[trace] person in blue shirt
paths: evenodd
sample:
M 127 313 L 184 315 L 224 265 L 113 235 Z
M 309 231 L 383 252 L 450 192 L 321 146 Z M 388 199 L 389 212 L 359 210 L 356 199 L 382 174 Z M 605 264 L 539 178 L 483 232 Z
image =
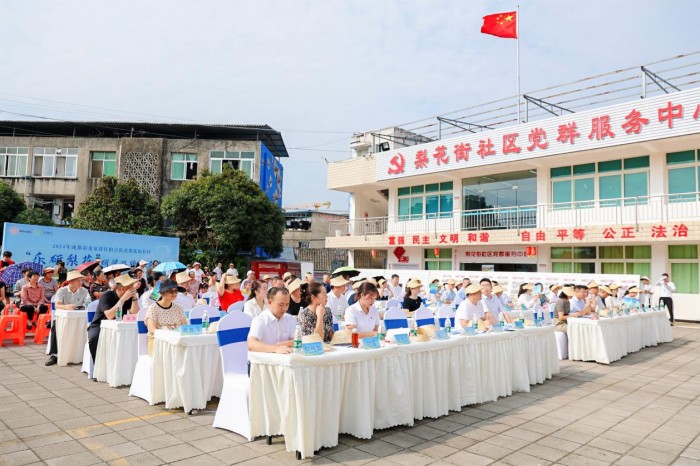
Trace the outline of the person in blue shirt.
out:
M 638 296 L 640 289 L 634 286 L 628 289 L 623 299 L 623 304 L 625 304 L 632 308 L 640 308 L 640 302 Z
M 457 292 L 455 291 L 455 287 L 456 283 L 454 279 L 451 278 L 446 281 L 446 287 L 442 294 L 442 298 L 445 304 L 450 304 L 454 303 L 454 302 L 457 297 Z

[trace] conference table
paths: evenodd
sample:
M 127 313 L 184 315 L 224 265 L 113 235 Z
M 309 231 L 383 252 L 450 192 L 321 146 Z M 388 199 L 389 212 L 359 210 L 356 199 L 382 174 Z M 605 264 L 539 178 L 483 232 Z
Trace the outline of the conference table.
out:
M 604 364 L 609 364 L 618 360 L 628 354 L 650 346 L 656 346 L 660 343 L 672 342 L 673 338 L 668 317 L 665 311 L 647 311 L 609 318 L 604 316 L 596 320 L 585 318 L 569 318 L 567 322 L 568 346 L 569 360 L 592 361 Z
M 100 333 L 94 366 L 93 375 L 99 382 L 107 382 L 112 388 L 131 384 L 132 379 L 138 358 L 138 334 L 136 321 L 119 321 L 106 319 L 101 321 Z
M 69 364 L 81 363 L 83 359 L 83 355 L 87 338 L 87 310 L 72 310 L 58 309 L 54 311 L 56 331 L 56 337 L 58 346 L 57 361 L 58 366 L 65 366 Z
M 166 409 L 183 408 L 187 414 L 196 409 L 204 409 L 213 396 L 220 397 L 223 386 L 223 373 L 216 333 L 195 335 L 183 335 L 175 330 L 158 329 L 154 335 L 152 376 L 154 404 L 165 402 Z
M 464 406 L 491 401 L 518 392 L 528 392 L 531 385 L 544 382 L 560 371 L 553 326 L 499 332 L 490 332 L 473 336 L 453 335 L 450 339 L 400 345 L 387 344 L 382 348 L 365 350 L 346 347 L 336 347 L 320 356 L 284 355 L 250 352 L 250 413 L 252 436 L 284 435 L 287 451 L 297 451 L 302 458 L 312 456 L 319 448 L 337 446 L 339 434 L 344 433 L 365 439 L 371 438 L 374 430 L 401 425 L 412 426 L 415 419 L 434 418 L 459 410 Z

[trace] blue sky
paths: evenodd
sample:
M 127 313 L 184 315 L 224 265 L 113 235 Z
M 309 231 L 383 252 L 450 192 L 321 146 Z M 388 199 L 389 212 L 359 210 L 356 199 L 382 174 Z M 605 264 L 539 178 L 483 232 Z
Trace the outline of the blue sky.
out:
M 286 0 L 226 1 L 122 0 L 109 2 L 12 0 L 3 3 L 4 18 L 0 41 L 3 46 L 0 110 L 79 120 L 175 119 L 211 123 L 266 123 L 281 131 L 292 156 L 283 162 L 285 169 L 284 206 L 294 206 L 317 201 L 331 201 L 333 211 L 347 209 L 347 195 L 326 190 L 326 162 L 350 157 L 348 146 L 351 133 L 403 123 L 515 94 L 515 41 L 480 34 L 483 15 L 515 9 L 515 3 L 502 1 Z M 523 1 L 521 5 L 521 67 L 523 92 L 692 51 L 700 44 L 697 1 L 618 0 L 556 1 Z M 81 104 L 85 107 L 22 98 L 18 96 Z

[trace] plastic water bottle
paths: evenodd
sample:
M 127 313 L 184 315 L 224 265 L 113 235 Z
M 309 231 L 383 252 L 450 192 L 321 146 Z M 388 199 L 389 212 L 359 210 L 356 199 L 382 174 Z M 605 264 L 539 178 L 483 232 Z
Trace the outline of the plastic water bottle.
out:
M 209 316 L 207 310 L 204 310 L 204 312 L 202 318 L 202 327 L 203 331 L 207 331 L 209 327 Z
M 499 312 L 498 321 L 499 319 L 499 325 L 503 326 L 505 324 L 505 320 L 504 315 L 502 312 Z
M 297 325 L 295 331 L 293 342 L 293 352 L 298 354 L 301 353 L 302 345 L 302 337 L 300 325 Z
M 417 336 L 417 332 L 416 321 L 412 319 L 411 324 L 410 331 L 411 335 L 416 336 Z
M 444 327 L 446 334 L 447 332 L 448 337 L 450 336 L 452 328 L 451 318 L 450 317 L 446 317 L 444 323 Z
M 478 317 L 475 316 L 472 320 L 472 327 L 476 333 L 478 330 Z
M 525 321 L 523 310 L 521 309 L 519 313 L 519 321 L 522 323 L 526 322 Z
M 378 330 L 378 335 L 377 335 L 379 342 L 380 346 L 384 347 L 385 341 L 386 332 L 385 330 L 384 321 L 380 319 Z
M 117 306 L 115 321 L 122 321 L 122 308 L 121 304 Z

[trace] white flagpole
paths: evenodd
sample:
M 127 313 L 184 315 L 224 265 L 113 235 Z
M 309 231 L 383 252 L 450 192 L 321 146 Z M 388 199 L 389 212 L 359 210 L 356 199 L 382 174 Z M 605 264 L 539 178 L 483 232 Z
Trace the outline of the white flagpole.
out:
M 519 5 L 516 5 L 516 52 L 517 84 L 517 124 L 521 124 L 521 101 L 520 78 L 520 65 L 519 42 L 520 37 L 519 18 Z

